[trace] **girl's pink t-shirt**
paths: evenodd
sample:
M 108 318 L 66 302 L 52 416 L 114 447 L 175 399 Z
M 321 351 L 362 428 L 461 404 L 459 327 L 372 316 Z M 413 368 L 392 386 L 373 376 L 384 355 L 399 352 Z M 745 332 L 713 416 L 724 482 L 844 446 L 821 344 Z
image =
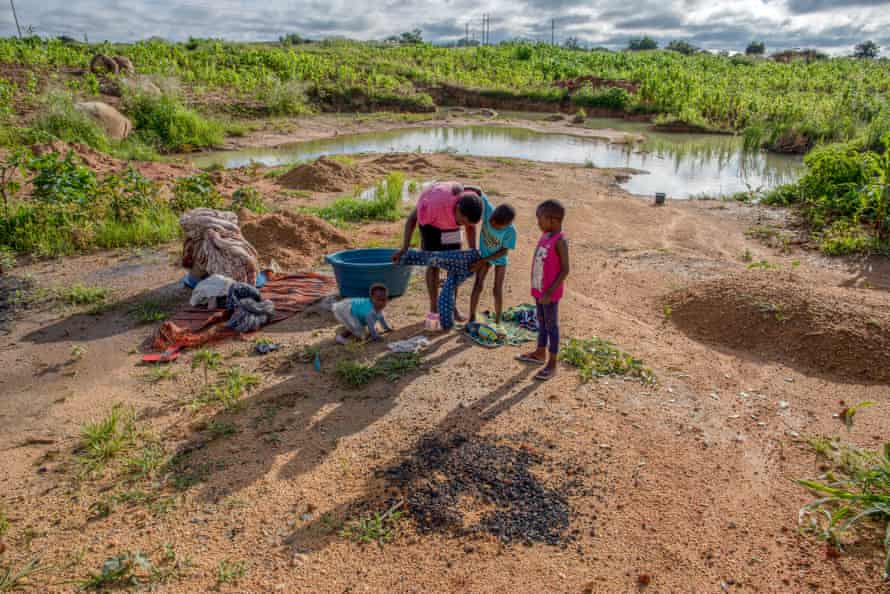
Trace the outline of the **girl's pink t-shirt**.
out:
M 544 293 L 553 283 L 561 272 L 561 261 L 555 245 L 564 238 L 564 234 L 560 232 L 553 234 L 543 234 L 537 244 L 532 269 L 531 293 L 536 300 L 540 299 Z M 553 290 L 551 301 L 555 303 L 559 301 L 563 295 L 564 289 L 564 282 Z
M 459 196 L 453 193 L 454 183 L 442 182 L 433 185 L 422 193 L 418 200 L 417 209 L 418 221 L 420 225 L 429 225 L 442 230 L 452 230 L 459 227 L 455 219 L 455 211 Z

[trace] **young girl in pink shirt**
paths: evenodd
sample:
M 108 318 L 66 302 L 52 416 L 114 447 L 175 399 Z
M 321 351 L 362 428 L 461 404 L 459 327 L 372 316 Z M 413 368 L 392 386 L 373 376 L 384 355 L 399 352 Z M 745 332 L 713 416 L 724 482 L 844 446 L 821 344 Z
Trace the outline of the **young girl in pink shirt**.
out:
M 567 243 L 562 231 L 565 210 L 562 204 L 555 200 L 547 200 L 539 205 L 536 212 L 538 223 L 542 233 L 535 251 L 532 267 L 531 292 L 536 301 L 538 322 L 538 350 L 518 356 L 519 361 L 545 365 L 534 378 L 543 381 L 549 380 L 556 374 L 560 339 L 558 317 L 558 305 L 564 291 L 564 282 L 569 273 L 569 256 Z

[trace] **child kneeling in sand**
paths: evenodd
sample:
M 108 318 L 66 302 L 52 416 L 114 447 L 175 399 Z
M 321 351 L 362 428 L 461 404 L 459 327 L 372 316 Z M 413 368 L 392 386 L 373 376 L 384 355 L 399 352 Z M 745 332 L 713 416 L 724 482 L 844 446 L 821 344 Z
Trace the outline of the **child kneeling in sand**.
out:
M 345 327 L 337 333 L 336 340 L 337 344 L 347 344 L 351 337 L 363 340 L 369 335 L 372 340 L 377 341 L 383 339 L 378 333 L 376 328 L 378 321 L 385 332 L 393 331 L 384 318 L 383 311 L 388 303 L 388 290 L 386 286 L 378 283 L 371 286 L 369 292 L 369 297 L 344 299 L 333 305 L 333 315 Z

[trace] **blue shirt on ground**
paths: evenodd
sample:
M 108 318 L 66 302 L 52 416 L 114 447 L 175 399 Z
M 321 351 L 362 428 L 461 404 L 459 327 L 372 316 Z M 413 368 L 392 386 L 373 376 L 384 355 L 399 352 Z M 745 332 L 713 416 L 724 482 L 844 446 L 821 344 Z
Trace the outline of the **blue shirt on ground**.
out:
M 508 225 L 500 229 L 496 229 L 491 225 L 490 220 L 494 208 L 486 196 L 481 196 L 484 208 L 481 224 L 480 241 L 479 249 L 482 256 L 484 258 L 503 249 L 515 249 L 517 237 L 515 228 L 513 224 Z M 508 265 L 508 256 L 505 255 L 495 260 L 489 262 L 494 265 Z

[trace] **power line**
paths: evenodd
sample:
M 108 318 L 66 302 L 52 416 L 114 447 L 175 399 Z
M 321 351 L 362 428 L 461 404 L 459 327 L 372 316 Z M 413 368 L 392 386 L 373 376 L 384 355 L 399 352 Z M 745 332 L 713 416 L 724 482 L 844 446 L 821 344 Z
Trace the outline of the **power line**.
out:
M 19 38 L 22 38 L 22 35 L 21 30 L 17 16 L 15 7 L 14 2 L 14 0 L 10 0 L 11 7 Z

